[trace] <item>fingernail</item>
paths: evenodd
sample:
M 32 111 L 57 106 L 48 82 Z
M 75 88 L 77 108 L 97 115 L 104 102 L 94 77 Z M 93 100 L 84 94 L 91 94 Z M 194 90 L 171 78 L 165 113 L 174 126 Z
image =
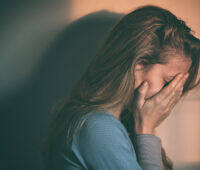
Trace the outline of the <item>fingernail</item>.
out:
M 190 73 L 187 73 L 183 76 L 186 78 L 188 78 L 189 74 Z
M 181 73 L 177 75 L 178 79 L 179 80 L 183 78 L 184 74 Z
M 183 78 L 184 74 L 182 72 L 180 75 L 180 78 Z

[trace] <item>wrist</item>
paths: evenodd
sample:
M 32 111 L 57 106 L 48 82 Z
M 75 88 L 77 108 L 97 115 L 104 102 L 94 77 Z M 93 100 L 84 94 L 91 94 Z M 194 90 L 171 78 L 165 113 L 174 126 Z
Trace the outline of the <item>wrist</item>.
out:
M 142 127 L 143 128 L 139 128 L 135 129 L 135 132 L 137 135 L 142 134 L 149 134 L 156 135 L 156 130 L 154 129 Z

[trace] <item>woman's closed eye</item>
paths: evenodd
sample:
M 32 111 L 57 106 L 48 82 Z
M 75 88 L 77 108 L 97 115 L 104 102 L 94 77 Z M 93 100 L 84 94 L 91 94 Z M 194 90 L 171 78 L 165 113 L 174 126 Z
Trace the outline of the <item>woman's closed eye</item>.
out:
M 169 77 L 171 78 L 166 80 L 165 78 L 164 81 L 164 87 L 168 85 L 175 77 L 174 75 L 173 77 Z
M 163 87 L 167 86 L 170 82 L 171 81 L 164 80 L 164 86 Z

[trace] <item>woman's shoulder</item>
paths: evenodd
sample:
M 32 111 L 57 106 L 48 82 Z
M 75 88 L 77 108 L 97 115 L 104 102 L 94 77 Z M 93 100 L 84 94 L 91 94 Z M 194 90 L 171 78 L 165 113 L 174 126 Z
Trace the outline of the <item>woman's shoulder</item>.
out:
M 130 139 L 126 130 L 122 123 L 115 117 L 108 112 L 106 111 L 93 111 L 82 117 L 83 121 L 80 123 L 82 124 L 76 136 L 77 140 L 77 141 L 85 143 L 85 141 L 97 143 L 111 143 L 108 141 L 116 141 L 124 143 L 127 143 L 131 148 L 132 146 Z
M 135 167 L 136 159 L 135 152 L 134 148 L 126 131 L 122 124 L 119 120 L 109 113 L 105 111 L 93 111 L 84 116 L 84 122 L 78 132 L 75 136 L 72 145 L 72 150 L 79 158 L 81 154 L 81 159 L 85 160 L 91 164 L 95 167 L 103 167 L 101 166 L 112 167 L 109 169 L 119 169 L 123 166 Z M 126 163 L 129 159 L 130 166 Z M 105 160 L 109 164 L 105 166 Z M 117 165 L 117 168 L 113 167 Z M 121 169 L 126 169 L 125 167 Z
M 104 129 L 105 128 L 119 128 L 124 131 L 125 130 L 126 132 L 126 130 L 123 124 L 115 117 L 110 113 L 108 111 L 102 110 L 96 110 L 88 113 L 80 118 L 84 121 L 82 121 L 83 127 L 90 127 L 90 129 L 93 128 L 100 126 L 100 128 Z

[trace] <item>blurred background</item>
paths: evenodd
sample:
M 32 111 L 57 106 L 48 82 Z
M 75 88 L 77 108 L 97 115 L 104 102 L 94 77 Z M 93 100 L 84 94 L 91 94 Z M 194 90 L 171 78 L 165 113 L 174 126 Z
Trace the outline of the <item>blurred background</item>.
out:
M 141 5 L 156 5 L 168 9 L 180 18 L 184 20 L 192 29 L 196 37 L 200 38 L 200 0 L 89 0 L 5 0 L 0 0 L 0 106 L 1 120 L 0 124 L 1 130 L 0 150 L 1 170 L 43 170 L 43 165 L 39 150 L 39 144 L 46 131 L 47 122 L 50 115 L 57 102 L 64 98 L 68 93 L 73 84 L 78 80 L 97 50 L 111 28 L 122 16 L 130 12 Z M 193 170 L 200 169 L 200 88 L 198 87 L 180 101 L 171 114 L 158 129 L 158 134 L 162 140 L 163 145 L 167 153 L 174 163 L 177 170 Z

